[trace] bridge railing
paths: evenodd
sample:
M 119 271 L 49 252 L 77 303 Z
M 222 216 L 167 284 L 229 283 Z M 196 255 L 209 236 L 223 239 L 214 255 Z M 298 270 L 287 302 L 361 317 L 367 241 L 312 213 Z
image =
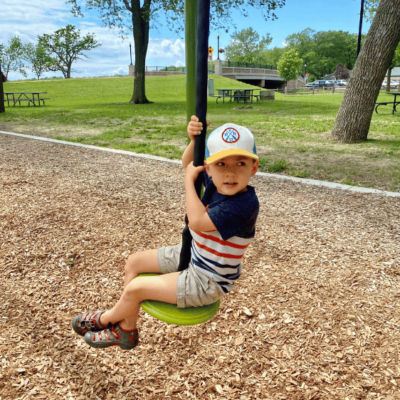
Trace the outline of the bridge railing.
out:
M 251 68 L 268 69 L 275 70 L 278 68 L 276 67 L 277 66 L 258 63 L 243 63 L 235 62 L 228 60 L 226 60 L 222 62 L 222 66 L 225 67 L 232 67 L 247 68 Z
M 145 68 L 145 72 L 179 72 L 186 73 L 186 67 L 184 66 L 178 66 L 180 67 L 172 66 L 146 66 Z M 214 73 L 215 71 L 215 63 L 208 63 L 208 69 L 210 74 Z

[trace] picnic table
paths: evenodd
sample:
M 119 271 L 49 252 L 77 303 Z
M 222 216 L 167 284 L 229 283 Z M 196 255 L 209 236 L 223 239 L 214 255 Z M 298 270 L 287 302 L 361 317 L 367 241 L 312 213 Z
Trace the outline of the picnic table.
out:
M 233 101 L 237 101 L 239 103 L 240 100 L 243 100 L 246 104 L 246 101 L 250 100 L 251 104 L 253 102 L 253 98 L 256 98 L 257 102 L 259 99 L 259 95 L 255 95 L 253 91 L 260 90 L 262 89 L 251 89 L 237 88 L 235 89 L 218 89 L 218 93 L 216 101 L 217 104 L 219 98 L 222 98 L 224 103 L 225 98 L 229 98 L 229 102 Z
M 386 105 L 393 104 L 392 113 L 393 114 L 397 111 L 396 108 L 399 103 L 400 105 L 400 101 L 397 101 L 397 96 L 400 96 L 400 92 L 389 92 L 386 94 L 394 95 L 394 101 L 392 102 L 379 102 L 375 103 L 375 111 L 378 115 L 378 107 L 382 105 Z
M 40 97 L 41 94 L 45 94 L 48 92 L 41 92 L 38 91 L 34 92 L 4 92 L 4 101 L 7 102 L 8 106 L 10 106 L 10 102 L 14 104 L 12 105 L 15 106 L 17 102 L 20 106 L 22 101 L 23 102 L 28 102 L 28 106 L 30 106 L 31 102 L 35 107 L 37 102 L 38 103 L 40 107 L 40 102 L 42 102 L 44 106 L 45 104 L 45 100 L 47 100 L 50 98 L 46 98 Z

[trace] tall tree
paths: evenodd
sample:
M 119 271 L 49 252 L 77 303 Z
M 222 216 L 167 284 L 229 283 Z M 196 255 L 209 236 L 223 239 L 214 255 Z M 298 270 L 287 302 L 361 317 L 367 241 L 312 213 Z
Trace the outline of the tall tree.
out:
M 24 46 L 24 59 L 28 61 L 30 65 L 32 72 L 36 75 L 38 80 L 40 79 L 44 72 L 51 70 L 55 63 L 55 60 L 51 58 L 48 52 L 45 48 L 38 44 L 30 43 Z
M 167 15 L 167 23 L 178 30 L 182 28 L 182 23 L 184 12 L 184 0 L 69 0 L 65 0 L 72 5 L 72 12 L 77 16 L 83 16 L 82 9 L 97 9 L 105 26 L 118 28 L 122 34 L 133 32 L 135 59 L 135 75 L 133 93 L 130 102 L 136 104 L 144 104 L 149 102 L 145 92 L 145 65 L 149 39 L 150 22 L 156 23 L 158 14 Z M 232 9 L 239 9 L 245 17 L 250 6 L 257 8 L 266 19 L 270 17 L 277 18 L 273 11 L 284 5 L 286 0 L 212 0 L 212 24 L 225 27 L 230 19 Z
M 25 76 L 26 76 L 25 66 L 23 61 L 24 51 L 24 47 L 19 37 L 15 35 L 9 42 L 9 46 L 2 46 L 0 55 L 0 59 L 3 65 L 3 72 L 7 79 L 10 71 L 18 72 Z
M 0 113 L 4 113 L 5 111 L 4 94 L 3 79 L 2 66 L 1 55 L 4 48 L 4 44 L 0 44 Z
M 297 78 L 301 71 L 303 63 L 303 59 L 301 59 L 295 49 L 292 49 L 287 52 L 283 54 L 279 61 L 277 66 L 279 75 L 287 81 L 292 80 Z
M 331 139 L 347 143 L 352 143 L 367 140 L 371 119 L 375 104 L 385 73 L 389 67 L 400 39 L 399 23 L 400 19 L 400 0 L 381 0 L 362 48 L 360 52 L 338 113 L 332 132 Z
M 47 50 L 52 56 L 52 64 L 50 68 L 51 71 L 61 71 L 65 78 L 67 79 L 71 77 L 72 67 L 73 62 L 89 58 L 83 53 L 102 45 L 95 40 L 94 35 L 89 33 L 81 38 L 80 30 L 76 30 L 74 26 L 69 24 L 64 28 L 59 29 L 52 34 L 43 34 L 42 36 L 38 36 L 38 46 Z
M 226 58 L 229 58 L 231 61 L 241 63 L 259 63 L 263 61 L 263 53 L 266 51 L 267 47 L 273 40 L 268 33 L 263 37 L 260 38 L 260 35 L 251 27 L 234 33 L 231 36 L 232 40 L 225 48 Z

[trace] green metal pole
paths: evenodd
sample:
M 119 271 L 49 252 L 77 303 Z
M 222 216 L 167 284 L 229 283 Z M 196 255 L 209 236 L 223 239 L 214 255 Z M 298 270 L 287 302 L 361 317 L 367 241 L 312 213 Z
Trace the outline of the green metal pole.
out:
M 197 0 L 185 0 L 185 43 L 186 65 L 186 93 L 187 115 L 187 122 L 189 122 L 192 115 L 195 115 L 196 78 L 196 26 Z

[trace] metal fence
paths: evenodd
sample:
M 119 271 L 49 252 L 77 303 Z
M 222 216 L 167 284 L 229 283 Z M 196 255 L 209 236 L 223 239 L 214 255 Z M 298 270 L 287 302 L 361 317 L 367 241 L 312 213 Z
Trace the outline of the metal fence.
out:
M 146 72 L 164 72 L 168 71 L 177 72 L 184 72 L 186 71 L 186 67 L 184 66 L 177 67 L 173 66 L 146 66 L 145 69 Z

